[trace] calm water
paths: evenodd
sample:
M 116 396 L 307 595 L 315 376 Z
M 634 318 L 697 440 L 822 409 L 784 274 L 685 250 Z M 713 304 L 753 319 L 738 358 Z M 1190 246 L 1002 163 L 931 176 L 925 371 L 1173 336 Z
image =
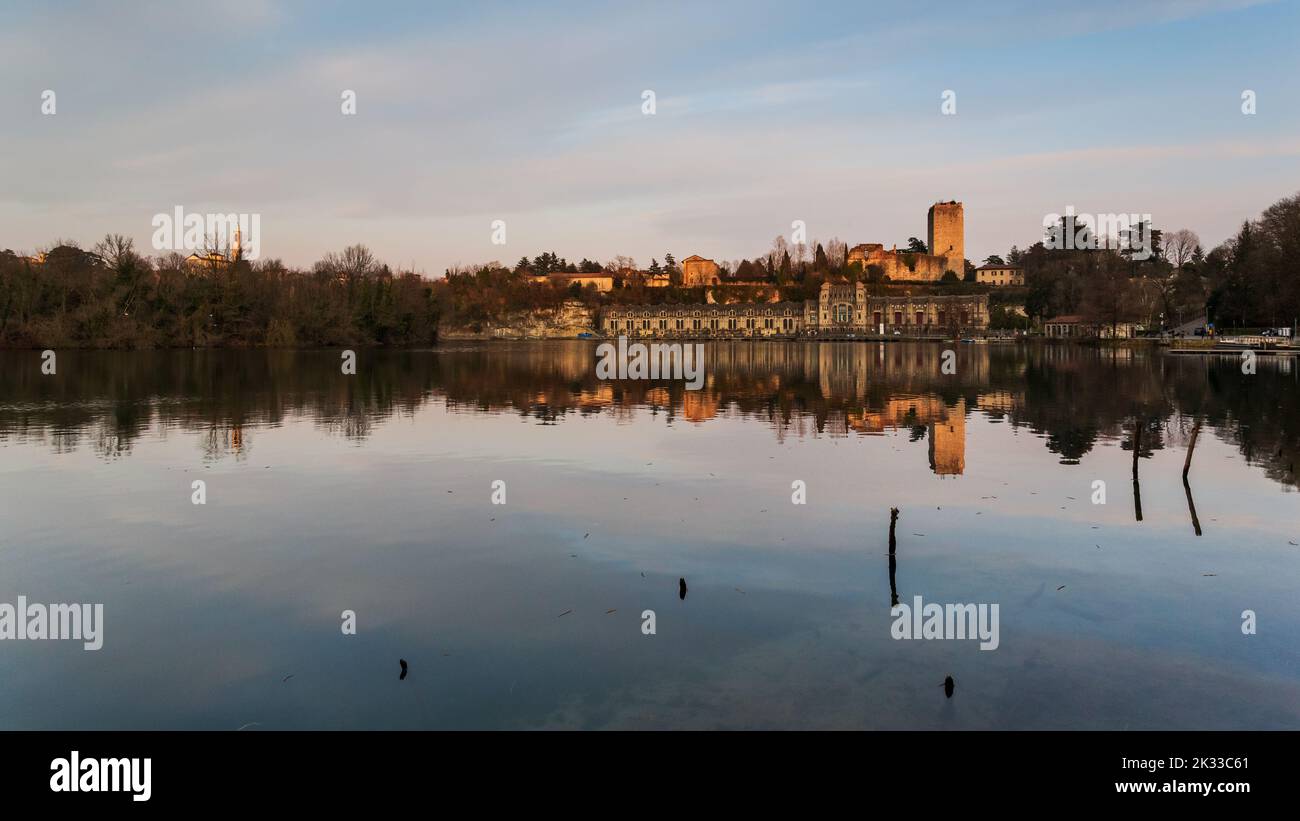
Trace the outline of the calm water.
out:
M 420 352 L 359 352 L 357 376 L 339 374 L 339 352 L 59 353 L 57 376 L 41 376 L 38 352 L 0 353 L 0 602 L 103 602 L 104 649 L 86 653 L 79 642 L 0 641 L 1 728 L 1300 728 L 1300 495 L 1300 383 L 1295 362 L 1261 359 L 1257 375 L 1243 375 L 1235 361 L 1068 347 L 960 346 L 956 375 L 941 375 L 939 345 L 748 342 L 708 347 L 706 389 L 687 393 L 679 383 L 597 382 L 591 342 L 458 344 Z M 902 601 L 999 603 L 1000 647 L 982 652 L 975 641 L 893 641 L 887 510 L 901 508 L 894 588 Z M 1186 488 L 1180 475 L 1195 420 L 1203 420 Z M 341 634 L 341 611 L 357 612 L 357 635 Z M 190 504 L 193 480 L 206 481 L 207 505 Z M 1258 634 L 1242 635 L 1242 610 L 1256 611 Z M 793 481 L 807 482 L 807 505 L 791 504 Z M 506 482 L 506 505 L 490 504 L 494 479 Z M 641 634 L 644 609 L 655 610 L 657 635 Z M 1106 504 L 1092 504 L 1094 480 L 1106 482 Z

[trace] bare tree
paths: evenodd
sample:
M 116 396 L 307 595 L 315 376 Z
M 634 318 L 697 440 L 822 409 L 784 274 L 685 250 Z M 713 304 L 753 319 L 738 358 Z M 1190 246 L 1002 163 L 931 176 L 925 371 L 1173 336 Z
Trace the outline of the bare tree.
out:
M 342 253 L 329 252 L 313 267 L 317 272 L 336 279 L 341 282 L 348 282 L 364 278 L 374 273 L 379 266 L 372 252 L 362 243 L 346 247 Z
M 825 244 L 824 249 L 827 255 L 828 260 L 832 268 L 837 268 L 842 267 L 845 263 L 847 255 L 847 244 L 842 240 L 837 237 L 833 237 Z
M 1180 229 L 1169 234 L 1164 237 L 1164 249 L 1167 258 L 1176 270 L 1181 269 L 1184 265 L 1192 260 L 1195 250 L 1200 245 L 1200 239 L 1196 233 L 1188 229 Z
M 769 267 L 774 270 L 780 267 L 781 262 L 785 254 L 788 253 L 788 244 L 784 236 L 779 234 L 773 240 L 772 246 L 767 255 L 769 262 Z
M 106 234 L 103 240 L 95 245 L 93 251 L 111 270 L 120 271 L 138 259 L 133 250 L 133 240 L 118 234 Z

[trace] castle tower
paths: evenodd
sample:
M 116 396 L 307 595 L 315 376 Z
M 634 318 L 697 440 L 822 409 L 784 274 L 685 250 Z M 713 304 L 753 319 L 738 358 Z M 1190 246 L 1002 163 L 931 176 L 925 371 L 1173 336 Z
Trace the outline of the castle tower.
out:
M 239 261 L 241 257 L 241 235 L 240 226 L 236 224 L 231 252 L 231 261 L 234 262 Z
M 936 203 L 930 207 L 928 214 L 928 245 L 930 255 L 946 257 L 947 270 L 952 270 L 960 277 L 964 276 L 964 214 L 962 202 L 954 201 Z

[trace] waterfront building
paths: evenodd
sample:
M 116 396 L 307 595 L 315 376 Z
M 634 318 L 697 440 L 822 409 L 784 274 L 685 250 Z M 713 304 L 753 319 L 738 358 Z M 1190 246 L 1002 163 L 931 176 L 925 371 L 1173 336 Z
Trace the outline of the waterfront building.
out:
M 901 336 L 925 336 L 978 335 L 988 329 L 988 295 L 959 295 L 955 296 L 901 295 L 868 296 L 864 283 L 828 282 L 822 284 L 818 299 L 801 302 L 627 306 L 615 306 L 603 309 L 599 327 L 606 336 L 721 338 L 761 338 Z

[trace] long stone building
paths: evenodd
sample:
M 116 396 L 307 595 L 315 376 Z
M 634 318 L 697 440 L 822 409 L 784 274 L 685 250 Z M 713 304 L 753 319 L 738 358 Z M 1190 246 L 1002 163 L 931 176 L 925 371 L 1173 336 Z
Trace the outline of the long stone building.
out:
M 987 331 L 989 315 L 987 295 L 935 296 L 888 295 L 868 296 L 864 283 L 828 283 L 823 283 L 817 300 L 769 303 L 620 306 L 603 309 L 599 329 L 607 336 L 718 338 L 760 338 L 906 336 L 980 335 Z

